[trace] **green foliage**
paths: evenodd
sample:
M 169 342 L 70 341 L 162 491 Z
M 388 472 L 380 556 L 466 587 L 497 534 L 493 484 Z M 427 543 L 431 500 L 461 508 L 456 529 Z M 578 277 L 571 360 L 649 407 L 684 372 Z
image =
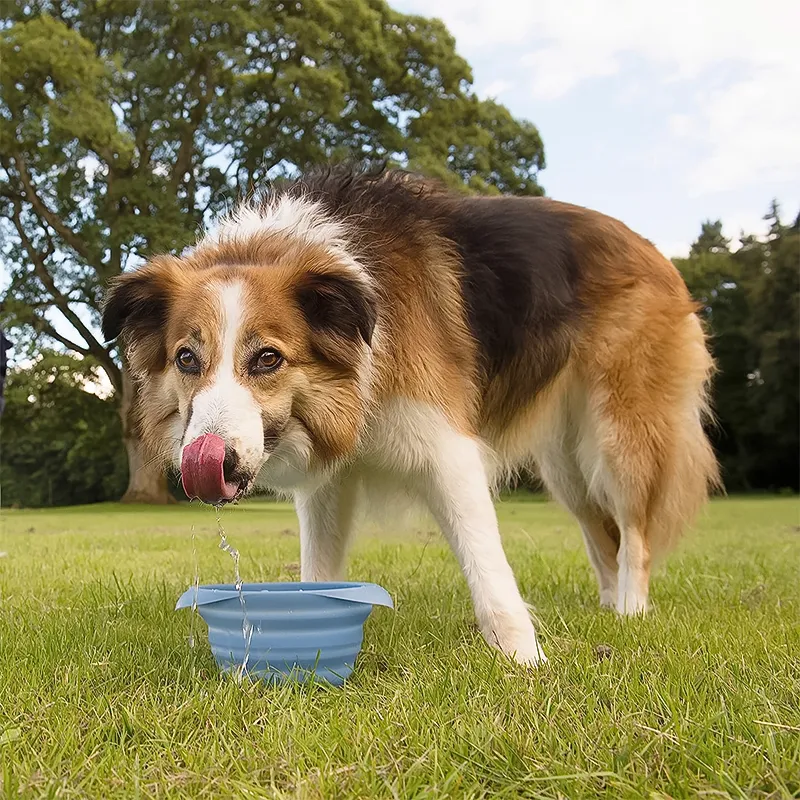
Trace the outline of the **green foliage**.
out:
M 12 284 L 0 302 L 0 324 L 15 329 L 15 338 L 35 338 L 96 360 L 118 393 L 125 391 L 118 351 L 98 337 L 99 307 L 107 280 L 155 252 L 178 251 L 192 243 L 202 223 L 240 197 L 315 163 L 340 159 L 379 160 L 433 174 L 466 191 L 541 194 L 536 175 L 545 164 L 541 139 L 534 125 L 514 119 L 503 105 L 478 99 L 471 88 L 471 72 L 441 21 L 394 12 L 383 0 L 303 0 L 294 4 L 249 0 L 150 0 L 30 0 L 0 8 L 0 239 Z
M 94 323 L 105 280 L 154 251 L 177 251 L 192 242 L 204 218 L 273 178 L 290 175 L 312 163 L 343 158 L 380 159 L 433 173 L 466 190 L 541 194 L 535 175 L 544 163 L 542 142 L 533 124 L 515 120 L 503 106 L 476 98 L 470 87 L 471 73 L 441 21 L 400 14 L 380 0 L 310 0 L 295 4 L 193 0 L 132 3 L 127 0 L 35 0 L 4 8 L 5 27 L 0 33 L 0 163 L 6 179 L 0 200 L 13 283 L 5 301 L 6 319 L 54 335 L 43 310 L 53 306 L 75 324 L 69 313 L 80 305 Z M 121 383 L 111 354 L 88 328 L 75 327 L 84 340 L 71 342 L 78 353 L 93 353 L 118 388 Z
M 723 235 L 722 229 L 723 225 L 722 221 L 718 220 L 716 221 L 705 221 L 701 227 L 701 232 L 698 238 L 692 245 L 690 251 L 690 256 L 697 257 L 706 254 L 725 254 L 729 252 L 730 240 Z
M 86 382 L 98 380 L 98 366 L 89 359 L 80 360 L 64 354 L 45 352 L 34 365 L 9 372 L 6 392 L 7 404 L 2 420 L 2 448 L 0 452 L 0 478 L 3 505 L 37 506 L 95 502 L 118 497 L 124 488 L 126 476 L 125 456 L 120 446 L 120 421 L 116 404 L 85 391 Z
M 712 336 L 711 343 L 719 371 L 714 384 L 715 409 L 719 424 L 713 434 L 723 466 L 725 483 L 729 490 L 798 488 L 800 484 L 800 307 L 800 225 L 782 225 L 776 203 L 765 218 L 771 223 L 766 239 L 744 236 L 741 249 L 731 252 L 720 222 L 706 223 L 688 258 L 675 260 L 695 298 L 702 304 L 703 313 Z

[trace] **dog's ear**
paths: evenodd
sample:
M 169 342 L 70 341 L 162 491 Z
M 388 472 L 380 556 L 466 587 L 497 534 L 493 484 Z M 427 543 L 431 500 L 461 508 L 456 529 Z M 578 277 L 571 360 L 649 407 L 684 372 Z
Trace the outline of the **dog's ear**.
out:
M 132 354 L 136 352 L 137 371 L 163 368 L 165 358 L 163 336 L 167 320 L 174 281 L 174 273 L 168 258 L 153 260 L 145 266 L 132 272 L 123 274 L 111 281 L 102 308 L 102 332 L 106 342 L 120 338 L 124 348 Z
M 374 329 L 377 321 L 377 298 L 374 290 L 367 279 L 344 272 L 317 272 L 309 271 L 302 276 L 296 287 L 296 296 L 303 314 L 325 356 L 335 361 L 352 362 L 353 345 L 361 341 L 371 346 Z M 343 358 L 347 352 L 349 357 Z

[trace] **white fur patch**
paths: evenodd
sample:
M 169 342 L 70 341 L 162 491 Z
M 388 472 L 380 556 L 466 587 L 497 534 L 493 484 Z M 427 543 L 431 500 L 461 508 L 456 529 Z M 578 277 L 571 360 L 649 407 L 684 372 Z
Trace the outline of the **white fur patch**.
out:
M 228 215 L 220 220 L 215 228 L 207 232 L 204 238 L 198 243 L 198 247 L 233 241 L 238 241 L 267 233 L 282 233 L 305 242 L 322 246 L 342 264 L 350 269 L 362 280 L 369 281 L 368 273 L 354 254 L 347 225 L 326 212 L 321 203 L 301 197 L 281 196 L 268 204 L 258 205 L 245 203 L 238 206 Z
M 623 525 L 621 531 L 621 539 L 618 557 L 619 570 L 618 575 L 617 600 L 616 608 L 619 613 L 628 616 L 646 613 L 648 606 L 649 570 L 646 565 L 645 544 L 644 538 L 640 531 L 634 527 Z
M 312 487 L 323 481 L 325 476 L 313 476 L 309 474 L 309 464 L 313 449 L 313 444 L 308 434 L 302 425 L 291 419 L 282 434 L 276 448 L 264 463 L 256 478 L 255 485 L 261 488 L 267 488 L 287 495 L 300 487 Z
M 368 506 L 385 505 L 397 495 L 409 495 L 423 501 L 436 519 L 458 559 L 471 593 L 478 623 L 488 642 L 523 664 L 537 664 L 545 660 L 529 615 L 504 552 L 485 468 L 482 442 L 456 432 L 441 412 L 420 402 L 396 399 L 382 407 L 365 432 L 363 446 L 354 463 L 342 466 L 339 473 L 312 475 L 306 471 L 311 444 L 300 430 L 286 437 L 261 470 L 257 483 L 293 492 L 301 522 L 302 568 L 304 579 L 316 580 L 342 576 L 343 556 L 349 536 L 359 485 L 365 490 Z
M 184 446 L 205 433 L 212 433 L 219 436 L 238 453 L 242 469 L 254 473 L 259 467 L 263 458 L 263 426 L 260 408 L 251 392 L 237 380 L 237 366 L 235 362 L 235 352 L 241 326 L 241 310 L 243 306 L 243 287 L 241 282 L 220 285 L 218 297 L 222 320 L 222 342 L 217 364 L 209 386 L 195 396 L 191 406 L 191 418 L 184 437 Z
M 455 431 L 441 412 L 425 404 L 397 399 L 384 409 L 370 432 L 365 457 L 365 473 L 372 468 L 384 471 L 400 486 L 408 486 L 423 499 L 441 528 L 457 557 L 470 589 L 478 623 L 488 642 L 522 663 L 535 664 L 545 660 L 528 613 L 503 550 L 485 464 L 486 456 L 482 443 Z

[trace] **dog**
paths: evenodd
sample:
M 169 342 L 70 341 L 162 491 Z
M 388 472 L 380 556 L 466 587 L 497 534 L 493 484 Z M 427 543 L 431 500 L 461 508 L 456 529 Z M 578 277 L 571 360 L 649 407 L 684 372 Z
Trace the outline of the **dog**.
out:
M 714 366 L 696 308 L 678 271 L 649 241 L 602 213 L 544 198 L 476 197 L 450 192 L 435 182 L 400 171 L 345 168 L 318 169 L 241 204 L 181 256 L 162 255 L 112 281 L 101 322 L 107 341 L 119 338 L 139 393 L 140 434 L 152 457 L 181 470 L 187 492 L 213 504 L 235 500 L 257 486 L 292 495 L 300 522 L 302 581 L 341 580 L 358 502 L 381 503 L 386 489 L 413 496 L 430 511 L 456 555 L 470 590 L 478 625 L 488 643 L 522 664 L 536 665 L 546 659 L 502 546 L 492 491 L 517 471 L 534 469 L 552 495 L 577 518 L 599 586 L 599 602 L 629 616 L 647 610 L 651 564 L 672 546 L 719 480 L 717 463 L 703 426 L 709 414 L 708 389 Z

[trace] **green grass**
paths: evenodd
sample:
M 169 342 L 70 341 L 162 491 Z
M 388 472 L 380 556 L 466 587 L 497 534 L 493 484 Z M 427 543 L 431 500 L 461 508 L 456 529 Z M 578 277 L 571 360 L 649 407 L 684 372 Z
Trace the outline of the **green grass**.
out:
M 718 500 L 652 583 L 653 613 L 644 620 L 622 620 L 597 608 L 594 580 L 574 521 L 550 502 L 510 501 L 499 505 L 507 551 L 525 597 L 535 606 L 549 664 L 530 673 L 495 656 L 474 631 L 468 595 L 454 560 L 437 535 L 422 531 L 394 537 L 364 536 L 354 547 L 349 575 L 385 585 L 396 599 L 396 612 L 378 608 L 367 623 L 365 644 L 354 675 L 345 688 L 239 686 L 218 676 L 205 637 L 194 650 L 187 645 L 191 614 L 171 610 L 193 575 L 191 525 L 194 529 L 202 582 L 231 580 L 232 560 L 218 549 L 214 511 L 198 507 L 147 509 L 115 506 L 3 513 L 0 556 L 0 784 L 6 796 L 99 797 L 170 796 L 311 798 L 510 797 L 726 797 L 787 797 L 800 795 L 800 508 L 795 498 Z M 295 579 L 299 552 L 295 515 L 285 504 L 254 503 L 222 512 L 229 540 L 242 551 L 242 575 L 249 580 Z

